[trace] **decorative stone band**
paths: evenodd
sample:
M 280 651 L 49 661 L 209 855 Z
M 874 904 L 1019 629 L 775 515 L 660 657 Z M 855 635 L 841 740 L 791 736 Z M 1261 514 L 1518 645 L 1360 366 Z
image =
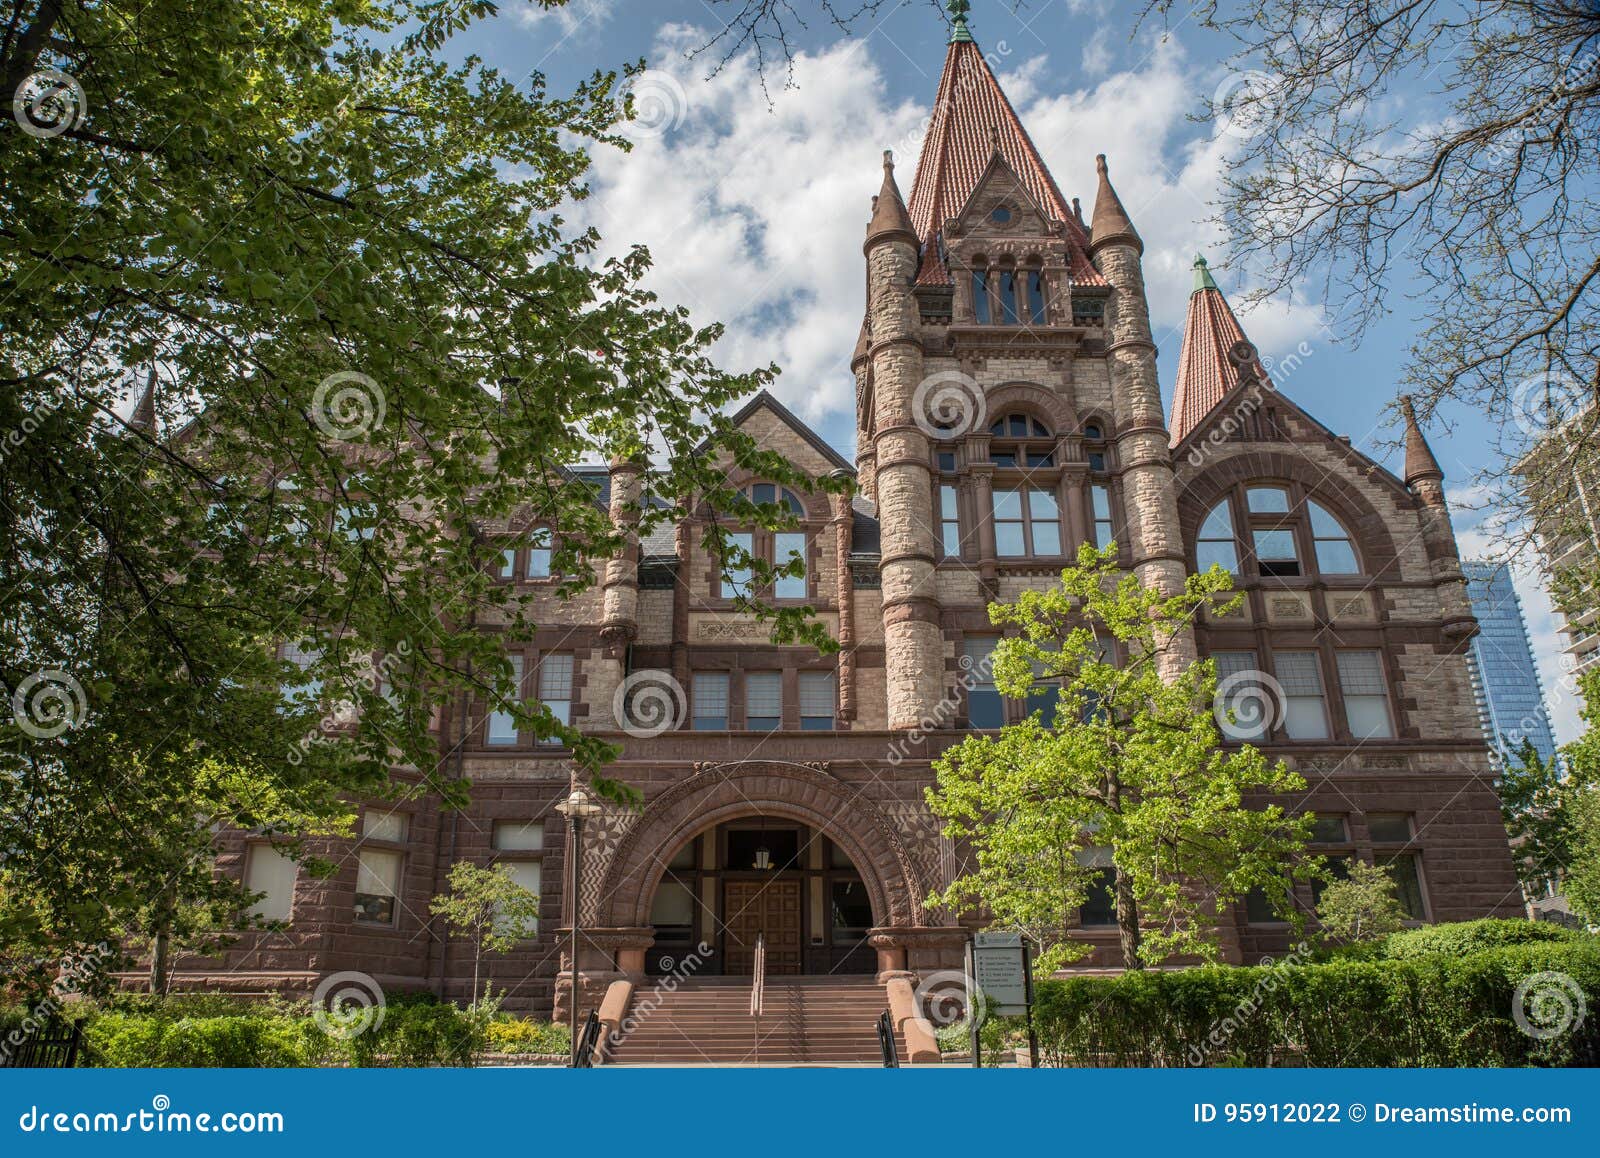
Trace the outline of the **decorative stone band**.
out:
M 1138 350 L 1148 352 L 1154 355 L 1159 351 L 1155 342 L 1149 339 L 1140 337 L 1128 337 L 1107 344 L 1105 350 L 1108 355 L 1125 349 Z
M 927 596 L 901 596 L 886 602 L 883 609 L 883 617 L 885 626 L 911 622 L 921 622 L 939 625 L 941 621 L 941 611 L 938 603 Z
M 939 561 L 931 551 L 909 549 L 881 555 L 879 562 L 880 568 L 903 562 L 920 562 L 934 565 Z
M 906 455 L 901 457 L 886 459 L 877 463 L 880 474 L 892 468 L 903 466 L 918 467 L 926 471 L 931 475 L 933 471 L 933 466 L 925 456 Z M 894 432 L 894 431 L 880 432 L 879 437 Z M 901 427 L 896 429 L 903 431 L 907 428 Z
M 868 357 L 874 360 L 879 353 L 897 345 L 906 345 L 914 347 L 919 353 L 925 352 L 925 346 L 923 340 L 915 334 L 900 334 L 887 336 L 874 340 L 869 348 Z

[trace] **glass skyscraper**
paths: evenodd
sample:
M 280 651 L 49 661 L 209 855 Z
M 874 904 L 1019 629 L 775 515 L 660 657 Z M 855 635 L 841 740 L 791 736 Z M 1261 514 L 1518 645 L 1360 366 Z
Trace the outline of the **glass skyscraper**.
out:
M 1519 597 L 1506 565 L 1480 561 L 1465 561 L 1462 566 L 1467 579 L 1469 597 L 1481 630 L 1472 642 L 1469 656 L 1482 728 L 1497 759 L 1503 747 L 1517 748 L 1524 737 L 1531 740 L 1539 754 L 1548 761 L 1557 749 L 1543 698 L 1543 691 Z

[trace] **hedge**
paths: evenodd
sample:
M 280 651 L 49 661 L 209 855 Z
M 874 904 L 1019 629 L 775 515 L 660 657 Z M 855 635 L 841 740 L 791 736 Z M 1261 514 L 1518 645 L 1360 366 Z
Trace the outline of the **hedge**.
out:
M 80 1064 L 110 1067 L 190 1067 L 469 1066 L 484 1052 L 527 1054 L 564 1053 L 568 1048 L 565 1028 L 488 1012 L 475 1014 L 452 1004 L 411 997 L 393 998 L 384 1009 L 382 1022 L 348 1039 L 328 1032 L 305 1006 L 245 1002 L 235 998 L 178 996 L 164 1000 L 119 998 L 105 1011 L 82 1003 L 66 1007 L 60 1014 L 84 1025 L 86 1051 Z M 0 1010 L 0 1033 L 22 1025 L 26 1010 Z
M 1582 933 L 1546 922 L 1486 918 L 1472 921 L 1427 926 L 1391 935 L 1381 945 L 1382 956 L 1398 959 L 1410 959 L 1437 953 L 1464 956 L 1500 946 L 1542 943 L 1582 943 L 1593 940 Z
M 1462 957 L 1437 952 L 1411 958 L 1252 967 L 1210 967 L 1177 971 L 1139 971 L 1112 978 L 1072 978 L 1040 982 L 1035 1017 L 1044 1060 L 1055 1065 L 1152 1067 L 1305 1065 L 1370 1067 L 1600 1065 L 1600 950 L 1591 939 L 1504 946 Z M 1524 1033 L 1513 1020 L 1514 995 L 1521 981 L 1546 971 L 1566 975 L 1581 990 L 1590 1012 L 1573 1030 L 1543 1040 Z

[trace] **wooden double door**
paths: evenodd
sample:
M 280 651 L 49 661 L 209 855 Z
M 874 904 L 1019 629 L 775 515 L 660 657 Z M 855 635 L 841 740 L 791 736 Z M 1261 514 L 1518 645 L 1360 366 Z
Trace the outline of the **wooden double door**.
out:
M 800 974 L 803 970 L 802 939 L 802 880 L 769 877 L 760 879 L 723 879 L 724 942 L 724 973 L 747 976 L 753 972 L 757 938 L 764 934 L 766 949 L 766 970 L 769 975 Z

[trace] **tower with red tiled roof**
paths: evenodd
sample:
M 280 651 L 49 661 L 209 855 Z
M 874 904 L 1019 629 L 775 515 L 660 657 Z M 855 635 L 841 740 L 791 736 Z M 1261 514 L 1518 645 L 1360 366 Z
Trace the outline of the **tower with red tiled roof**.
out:
M 1210 272 L 1206 259 L 1197 253 L 1194 263 L 1194 288 L 1190 298 L 1176 379 L 1171 421 L 1171 444 L 1176 445 L 1210 413 L 1240 378 L 1240 357 L 1249 358 L 1258 377 L 1269 389 L 1272 383 L 1254 356 L 1253 346 L 1246 352 L 1240 345 L 1249 341 Z

